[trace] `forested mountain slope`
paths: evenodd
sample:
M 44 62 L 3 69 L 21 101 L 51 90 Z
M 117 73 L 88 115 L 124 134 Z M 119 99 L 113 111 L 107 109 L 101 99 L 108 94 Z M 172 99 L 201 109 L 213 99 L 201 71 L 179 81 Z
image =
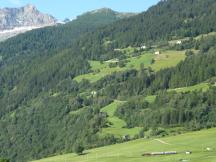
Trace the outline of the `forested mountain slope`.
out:
M 79 48 L 71 49 L 66 49 L 71 47 L 72 42 L 76 39 L 81 35 L 85 33 L 93 31 L 97 28 L 114 22 L 120 19 L 124 18 L 124 16 L 119 17 L 120 13 L 110 10 L 104 9 L 100 9 L 102 10 L 89 12 L 84 14 L 80 16 L 75 20 L 71 22 L 64 25 L 55 26 L 32 31 L 18 36 L 10 39 L 0 44 L 0 54 L 1 58 L 0 62 L 1 70 L 1 89 L 0 94 L 8 93 L 12 88 L 17 87 L 19 83 L 26 88 L 17 88 L 22 90 L 20 97 L 19 102 L 25 98 L 28 92 L 33 86 L 31 82 L 42 82 L 44 83 L 37 83 L 40 88 L 36 90 L 40 92 L 42 87 L 50 83 L 48 83 L 51 77 L 57 73 L 63 77 L 68 77 L 72 78 L 76 75 L 78 75 L 74 73 L 78 72 L 79 74 L 88 72 L 88 63 L 79 52 L 80 50 Z M 31 94 L 28 94 L 28 96 L 35 96 L 39 92 L 34 93 L 34 88 Z M 76 66 L 75 61 L 79 67 L 73 70 L 72 66 Z M 61 72 L 60 68 L 68 68 L 63 70 L 65 72 Z M 58 79 L 56 80 L 58 83 L 61 79 L 57 75 Z M 36 81 L 34 77 L 39 77 Z M 124 15 L 127 17 L 129 15 Z M 46 77 L 44 78 L 44 74 Z M 53 81 L 56 79 L 52 79 Z M 52 83 L 52 87 L 54 83 Z
M 102 55 L 111 50 L 109 49 L 127 47 L 129 46 L 154 45 L 156 40 L 158 42 L 165 40 L 169 40 L 181 38 L 186 37 L 193 37 L 202 34 L 208 33 L 216 30 L 215 15 L 216 2 L 213 0 L 169 0 L 159 2 L 158 5 L 152 7 L 147 11 L 127 20 L 123 20 L 118 22 L 113 25 L 102 29 L 95 32 L 90 36 L 86 37 L 82 40 L 80 40 L 79 45 L 83 47 L 86 45 L 85 54 L 90 54 L 92 58 L 98 58 L 102 59 L 107 57 Z M 105 40 L 111 41 L 107 50 L 103 45 Z M 101 54 L 98 56 L 97 54 Z
M 135 48 L 145 44 L 152 48 L 148 52 L 161 49 L 160 43 L 173 39 L 194 36 L 215 31 L 215 18 L 216 4 L 214 0 L 169 0 L 159 2 L 159 4 L 151 8 L 146 12 L 130 18 L 117 21 L 116 17 L 107 14 L 87 13 L 69 24 L 32 31 L 11 39 L 0 44 L 0 113 L 0 156 L 16 161 L 26 161 L 56 154 L 72 152 L 75 145 L 83 145 L 89 148 L 123 141 L 111 134 L 101 137 L 100 132 L 102 128 L 109 127 L 108 117 L 99 111 L 117 99 L 125 101 L 125 107 L 121 107 L 115 112 L 118 117 L 125 120 L 128 128 L 135 126 L 143 127 L 147 122 L 148 128 L 160 126 L 168 127 L 173 126 L 183 126 L 194 122 L 199 123 L 201 129 L 205 126 L 204 122 L 209 122 L 209 127 L 215 126 L 215 101 L 211 99 L 206 100 L 206 96 L 215 99 L 215 89 L 212 84 L 209 92 L 199 94 L 190 92 L 186 95 L 174 94 L 176 100 L 172 100 L 169 94 L 161 95 L 161 91 L 165 91 L 170 88 L 177 88 L 181 86 L 193 85 L 213 78 L 216 73 L 215 36 L 204 38 L 198 40 L 194 39 L 182 44 L 181 50 L 198 50 L 196 54 L 188 54 L 185 60 L 179 63 L 176 67 L 155 71 L 141 64 L 139 70 L 131 67 L 125 71 L 106 76 L 94 83 L 84 80 L 78 82 L 74 80 L 77 75 L 93 72 L 89 64 L 90 60 L 107 61 L 111 59 L 117 59 L 125 61 L 127 57 L 122 48 L 130 46 Z M 161 120 L 161 114 L 151 121 L 155 124 L 150 124 L 146 121 L 141 120 L 145 115 L 146 108 L 154 117 L 154 113 L 162 112 L 169 117 L 175 107 L 175 103 L 184 103 L 187 98 L 195 98 L 202 100 L 199 104 L 194 104 L 193 99 L 185 103 L 186 107 L 180 109 L 182 113 L 190 112 L 186 119 L 181 122 L 177 122 L 178 113 L 173 120 Z M 157 95 L 165 100 L 158 98 L 152 105 L 141 100 L 136 101 L 137 97 L 145 97 L 149 95 Z M 135 105 L 132 114 L 127 105 L 127 101 L 134 98 L 129 104 Z M 189 116 L 199 112 L 201 116 Z M 166 44 L 165 48 L 174 48 Z M 128 113 L 137 120 L 130 118 Z M 148 64 L 154 64 L 154 59 Z M 167 104 L 171 110 L 166 110 Z M 141 111 L 143 116 L 138 116 Z M 156 110 L 158 105 L 162 106 Z M 133 52 L 134 55 L 140 52 Z
M 1 86 L 0 91 L 1 119 L 0 126 L 2 131 L 0 137 L 1 155 L 16 161 L 22 161 L 31 158 L 36 158 L 65 150 L 64 142 L 69 146 L 66 150 L 71 150 L 77 136 L 83 134 L 84 138 L 86 134 L 90 137 L 92 133 L 82 133 L 78 130 L 80 123 L 75 124 L 74 120 L 78 118 L 84 122 L 83 127 L 90 127 L 89 120 L 96 120 L 93 117 L 96 112 L 88 111 L 79 116 L 74 116 L 72 120 L 69 115 L 70 109 L 67 105 L 69 98 L 73 99 L 69 102 L 73 103 L 76 99 L 77 94 L 79 90 L 77 82 L 71 82 L 71 78 L 77 75 L 88 71 L 89 65 L 80 53 L 78 49 L 71 50 L 71 43 L 82 34 L 93 31 L 97 28 L 114 22 L 130 15 L 123 14 L 120 18 L 118 13 L 111 10 L 103 9 L 100 12 L 96 11 L 83 14 L 73 21 L 64 25 L 49 27 L 32 31 L 10 39 L 0 44 L 0 53 L 1 57 L 0 62 L 0 78 Z M 62 137 L 64 131 L 69 135 L 64 135 L 66 139 L 73 141 L 73 143 L 63 141 L 53 147 L 52 140 L 58 136 Z M 51 102 L 43 101 L 43 95 L 46 98 L 50 96 L 55 96 L 55 87 L 60 90 L 65 94 L 61 94 L 59 99 L 53 98 Z M 65 131 L 65 119 L 69 125 L 73 125 L 74 128 L 71 128 L 72 133 Z M 24 114 L 28 111 L 29 107 L 34 111 L 35 107 L 40 112 L 36 112 L 31 115 Z M 58 111 L 65 111 L 66 107 L 67 118 L 64 114 L 61 118 L 57 113 Z M 48 123 L 56 127 L 49 130 L 55 129 L 52 134 L 48 129 Z M 15 124 L 10 119 L 11 115 L 15 117 Z M 64 104 L 64 96 L 70 94 L 66 99 L 66 103 Z M 29 142 L 30 138 L 37 143 Z M 37 128 L 38 127 L 38 134 L 34 132 Z M 42 122 L 47 123 L 44 125 L 37 122 Z M 76 109 L 80 106 L 71 106 Z M 81 89 L 86 88 L 81 85 Z M 11 136 L 15 136 L 13 141 Z M 54 122 L 60 122 L 58 125 Z M 71 139 L 71 133 L 74 136 Z M 52 139 L 47 136 L 53 136 Z M 26 118 L 21 117 L 23 114 Z M 54 123 L 50 123 L 52 119 Z M 46 107 L 47 104 L 51 106 Z M 20 137 L 17 136 L 20 133 Z M 29 137 L 33 135 L 34 137 Z M 44 141 L 49 141 L 48 143 Z
M 133 14 L 123 14 L 113 11 L 110 9 L 100 9 L 102 10 L 91 11 L 79 16 L 73 21 L 63 25 L 59 25 L 36 30 L 20 35 L 15 38 L 11 38 L 11 39 L 0 44 L 0 52 L 3 60 L 7 60 L 8 57 L 27 53 L 30 55 L 36 54 L 40 54 L 40 52 L 49 51 L 49 53 L 57 49 L 64 49 L 70 46 L 73 40 L 78 38 L 77 37 L 81 34 L 94 31 L 96 28 L 101 27 L 114 22 L 118 20 L 133 16 Z M 10 46 L 13 44 L 13 47 Z
M 208 33 L 215 30 L 216 26 L 214 19 L 216 3 L 214 0 L 205 0 L 207 1 L 199 0 L 169 0 L 160 2 L 155 6 L 151 7 L 147 12 L 142 13 L 135 17 L 128 20 L 123 20 L 110 27 L 108 27 L 104 30 L 98 32 L 98 36 L 107 37 L 111 40 L 115 40 L 116 44 L 120 46 L 136 45 L 140 45 L 140 43 L 145 43 L 151 40 L 157 40 L 170 39 L 182 37 L 195 36 L 204 33 Z

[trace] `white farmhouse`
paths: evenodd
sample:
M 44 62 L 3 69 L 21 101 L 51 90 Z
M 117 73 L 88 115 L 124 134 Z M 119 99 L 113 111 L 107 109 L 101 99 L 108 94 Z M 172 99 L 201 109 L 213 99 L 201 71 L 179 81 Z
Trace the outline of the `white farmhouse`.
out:
M 143 50 L 147 48 L 144 44 L 143 46 L 140 47 L 140 49 L 144 49 Z
M 155 54 L 156 55 L 160 55 L 160 51 L 156 51 Z
M 175 43 L 178 45 L 182 44 L 182 42 L 183 41 L 179 40 Z
M 92 96 L 96 96 L 97 94 L 97 92 L 96 91 L 92 91 L 91 94 Z
M 207 151 L 211 151 L 212 149 L 208 147 L 206 149 Z
M 108 63 L 118 63 L 119 61 L 120 60 L 116 58 L 114 59 L 112 59 L 104 62 Z

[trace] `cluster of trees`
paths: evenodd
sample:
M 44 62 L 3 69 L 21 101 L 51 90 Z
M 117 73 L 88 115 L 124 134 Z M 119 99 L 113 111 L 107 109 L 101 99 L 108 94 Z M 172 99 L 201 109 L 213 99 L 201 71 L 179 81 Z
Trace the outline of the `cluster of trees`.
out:
M 88 62 L 82 56 L 78 56 L 77 57 L 78 53 L 72 53 L 69 51 L 64 51 L 59 53 L 54 56 L 42 61 L 41 58 L 35 60 L 33 66 L 24 65 L 26 64 L 20 66 L 27 66 L 19 72 L 20 68 L 16 69 L 16 65 L 14 66 L 8 66 L 1 69 L 0 80 L 1 85 L 0 86 L 1 92 L 0 105 L 5 108 L 0 110 L 0 117 L 7 113 L 16 109 L 21 105 L 27 101 L 37 96 L 41 93 L 46 92 L 55 87 L 62 81 L 68 79 L 72 79 L 76 76 L 80 74 L 88 72 L 89 66 Z
M 75 145 L 74 150 L 74 152 L 78 154 L 79 155 L 81 155 L 83 152 L 85 148 L 80 144 L 76 144 L 78 145 Z
M 156 126 L 159 127 L 161 126 L 164 127 L 172 126 L 170 127 L 179 126 L 184 126 L 190 129 L 195 130 L 203 128 L 208 128 L 216 126 L 216 122 L 215 118 L 216 112 L 215 106 L 216 108 L 216 88 L 212 87 L 209 91 L 205 92 L 199 91 L 184 93 L 178 93 L 174 92 L 172 93 L 162 92 L 158 94 L 154 103 L 149 103 L 142 98 L 138 98 L 132 99 L 127 103 L 119 107 L 116 113 L 120 118 L 124 119 L 127 123 L 128 127 L 132 127 L 139 126 L 147 128 L 151 128 Z
M 113 74 L 102 79 L 95 84 L 94 87 L 99 90 L 102 89 L 101 94 L 114 98 L 124 99 L 127 97 L 139 95 L 150 95 L 155 93 L 159 90 L 162 90 L 171 88 L 184 87 L 194 85 L 201 82 L 208 80 L 216 75 L 216 67 L 215 63 L 216 59 L 216 54 L 215 39 L 211 38 L 210 39 L 206 39 L 206 41 L 202 41 L 199 46 L 200 52 L 197 54 L 193 54 L 189 56 L 175 67 L 161 70 L 155 74 L 150 68 L 146 68 L 141 66 L 139 71 L 134 70 L 130 70 L 125 72 L 117 73 L 113 73 Z M 207 50 L 203 51 L 202 49 L 205 44 L 210 44 Z
M 186 40 L 182 40 L 182 43 L 180 44 L 176 44 L 176 43 L 169 45 L 169 49 L 178 50 L 188 50 L 192 49 L 199 50 L 202 52 L 206 52 L 211 48 L 215 46 L 216 39 L 215 35 L 211 35 L 207 36 L 204 35 L 199 38 L 195 39 L 196 38 L 190 37 L 190 38 Z M 168 47 L 168 42 L 167 45 Z
M 106 117 L 100 114 L 100 109 L 111 102 L 107 98 L 101 97 L 91 100 L 92 104 L 88 106 L 84 102 L 85 98 L 81 97 L 78 99 L 68 92 L 64 95 L 48 95 L 47 93 L 43 93 L 19 107 L 19 110 L 11 112 L 4 116 L 4 120 L 2 119 L 0 123 L 0 127 L 1 131 L 0 136 L 1 141 L 0 144 L 1 149 L 0 152 L 1 156 L 10 158 L 13 161 L 28 161 L 26 160 L 41 158 L 48 155 L 53 155 L 57 153 L 62 153 L 73 152 L 75 147 L 80 144 L 86 148 L 101 146 L 108 144 L 113 141 L 107 139 L 112 138 L 106 136 L 107 140 L 102 139 L 97 136 L 97 133 L 101 128 L 106 126 Z M 81 106 L 77 107 L 73 100 L 77 100 Z
M 185 61 L 180 63 L 177 67 L 168 69 L 162 70 L 156 74 L 157 81 L 156 79 L 153 84 L 155 90 L 162 88 L 166 88 L 164 89 L 171 88 L 180 87 L 193 85 L 199 83 L 208 79 L 215 76 L 216 74 L 216 67 L 214 63 L 216 59 L 215 51 L 216 51 L 215 45 L 211 46 L 212 47 L 207 49 L 209 50 L 202 50 L 202 46 L 206 43 L 202 43 L 200 48 L 201 52 L 200 53 L 195 55 L 191 55 L 185 59 Z M 214 40 L 210 42 L 215 42 L 215 38 Z

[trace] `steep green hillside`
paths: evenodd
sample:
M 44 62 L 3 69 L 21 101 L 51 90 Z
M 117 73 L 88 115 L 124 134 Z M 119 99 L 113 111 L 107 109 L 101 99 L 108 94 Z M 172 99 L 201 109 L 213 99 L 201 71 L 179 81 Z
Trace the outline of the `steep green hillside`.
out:
M 142 128 L 137 128 L 139 127 L 129 129 L 125 127 L 127 126 L 127 125 L 125 121 L 120 119 L 116 116 L 114 114 L 118 107 L 118 105 L 120 105 L 125 102 L 119 101 L 114 101 L 114 102 L 107 106 L 101 109 L 101 112 L 103 112 L 107 113 L 108 117 L 107 119 L 108 121 L 108 127 L 102 129 L 100 133 L 103 135 L 109 134 L 113 135 L 118 138 L 120 137 L 121 138 L 124 136 L 128 135 L 131 138 L 133 138 L 136 134 L 137 136 Z
M 85 87 L 71 80 L 77 75 L 88 72 L 89 66 L 88 62 L 83 58 L 78 49 L 71 49 L 71 44 L 83 34 L 94 31 L 98 28 L 128 16 L 123 14 L 120 18 L 114 11 L 107 12 L 101 9 L 100 12 L 88 13 L 82 15 L 72 22 L 62 25 L 35 30 L 10 39 L 4 42 L 0 43 L 0 103 L 0 116 L 1 120 L 0 125 L 1 130 L 0 135 L 1 140 L 0 145 L 1 149 L 0 156 L 7 157 L 13 161 L 22 161 L 33 157 L 37 158 L 65 150 L 71 150 L 74 143 L 69 141 L 77 141 L 77 136 L 80 134 L 91 136 L 94 132 L 90 133 L 81 133 L 83 131 L 77 129 L 82 124 L 78 121 L 83 118 L 91 120 L 93 122 L 88 124 L 83 120 L 83 126 L 92 131 L 93 129 L 86 127 L 92 127 L 97 118 L 92 119 L 96 112 L 92 112 L 90 108 L 78 115 L 69 115 L 70 111 L 75 111 L 81 107 L 75 104 L 77 94 Z M 59 141 L 63 134 L 68 141 Z M 69 127 L 65 128 L 66 122 Z M 66 149 L 65 142 L 68 144 Z M 70 128 L 71 132 L 66 130 Z M 53 123 L 58 121 L 58 124 Z M 95 128 L 96 133 L 98 128 Z M 81 135 L 78 139 L 81 140 Z M 54 146 L 49 145 L 54 143 Z M 73 136 L 69 137 L 71 133 Z M 73 126 L 71 127 L 71 121 Z
M 76 77 L 73 79 L 79 82 L 83 80 L 83 79 L 88 80 L 91 82 L 95 82 L 108 75 L 110 75 L 115 72 L 125 71 L 127 70 L 134 69 L 139 70 L 141 65 L 145 66 L 147 69 L 147 67 L 151 67 L 154 71 L 159 71 L 159 70 L 175 66 L 181 61 L 185 59 L 185 51 L 163 51 L 160 55 L 156 55 L 151 51 L 147 52 L 143 52 L 138 56 L 133 56 L 129 55 L 128 57 L 126 54 L 125 59 L 124 59 L 120 61 L 113 60 L 109 60 L 104 62 L 96 61 L 89 61 L 91 68 L 91 72 L 87 74 L 83 74 Z M 114 64 L 114 67 L 111 67 L 112 64 Z M 134 54 L 134 52 L 133 52 L 129 54 Z
M 85 151 L 86 154 L 80 156 L 73 154 L 68 154 L 35 161 L 33 162 L 62 162 L 69 161 L 84 162 L 82 161 L 89 162 L 93 162 L 97 161 L 104 162 L 123 162 L 121 161 L 128 162 L 141 162 L 145 161 L 150 162 L 159 162 L 157 161 L 166 162 L 184 161 L 197 162 L 212 162 L 216 161 L 216 147 L 215 149 L 216 142 L 215 138 L 216 130 L 214 129 L 208 129 L 210 130 L 205 130 L 191 133 L 163 138 L 155 139 L 142 139 L 129 142 L 123 144 L 119 144 Z M 149 156 L 145 157 L 141 155 L 148 152 L 162 152 L 164 151 L 177 151 L 176 155 Z M 185 154 L 186 151 L 190 151 L 193 153 L 189 155 Z M 211 149 L 210 151 L 207 151 L 207 147 Z
M 197 91 L 201 90 L 202 91 L 207 91 L 208 90 L 210 85 L 208 84 L 210 83 L 201 83 L 193 86 L 185 87 L 184 87 L 173 89 L 167 90 L 171 92 L 171 91 L 175 91 L 179 93 L 181 92 L 185 93 L 183 92 Z
M 88 37 L 88 41 L 84 41 L 84 39 L 82 43 L 88 45 L 89 42 L 92 42 L 92 51 L 97 46 L 103 42 L 97 41 L 93 42 L 92 40 L 99 38 L 104 39 L 108 39 L 111 43 L 111 47 L 113 46 L 117 48 L 132 46 L 140 46 L 144 44 L 146 45 L 150 44 L 155 45 L 155 41 L 160 41 L 169 40 L 186 37 L 193 37 L 202 34 L 206 34 L 212 32 L 216 30 L 216 24 L 214 20 L 215 11 L 216 3 L 214 0 L 177 0 L 170 0 L 166 1 L 160 1 L 158 5 L 152 7 L 147 11 L 127 20 L 123 20 L 118 22 L 113 25 L 100 30 Z M 97 57 L 95 53 L 92 52 L 92 56 Z M 105 52 L 101 51 L 102 55 Z
M 79 36 L 88 32 L 92 32 L 96 29 L 115 22 L 118 20 L 132 16 L 134 14 L 122 14 L 114 11 L 110 9 L 101 9 L 101 10 L 89 12 L 83 14 L 79 16 L 74 20 L 66 24 L 62 25 L 58 25 L 50 27 L 34 30 L 10 39 L 0 44 L 0 54 L 3 58 L 3 60 L 7 60 L 7 58 L 11 56 L 22 55 L 44 55 L 48 53 L 52 54 L 56 52 L 56 50 L 60 50 L 65 49 L 71 47 L 72 42 L 79 37 Z M 11 46 L 13 43 L 13 47 Z
M 215 87 L 211 85 L 207 91 L 189 91 L 185 93 L 167 92 L 167 90 L 196 85 L 216 76 L 216 38 L 214 34 L 198 39 L 190 38 L 180 45 L 169 45 L 169 40 L 215 32 L 215 0 L 168 0 L 161 2 L 142 14 L 123 20 L 118 21 L 109 15 L 107 21 L 105 15 L 88 13 L 69 24 L 32 31 L 9 40 L 0 44 L 0 156 L 17 162 L 27 161 L 31 159 L 37 159 L 52 155 L 73 152 L 74 146 L 83 145 L 86 149 L 125 141 L 121 138 L 116 138 L 112 131 L 103 134 L 103 130 L 114 129 L 122 136 L 123 132 L 118 130 L 132 130 L 137 127 L 143 127 L 143 130 L 149 131 L 154 130 L 150 137 L 168 134 L 167 130 L 173 127 L 180 127 L 186 131 L 190 130 L 214 127 L 216 126 L 215 94 Z M 112 105 L 115 100 L 128 101 L 119 105 Z M 110 113 L 108 117 L 102 113 L 103 110 Z M 142 45 L 146 45 L 146 49 L 140 49 Z M 210 83 L 215 84 L 214 78 Z M 114 125 L 107 125 L 110 121 Z M 158 50 L 161 54 L 155 55 Z M 115 63 L 116 59 L 120 62 Z

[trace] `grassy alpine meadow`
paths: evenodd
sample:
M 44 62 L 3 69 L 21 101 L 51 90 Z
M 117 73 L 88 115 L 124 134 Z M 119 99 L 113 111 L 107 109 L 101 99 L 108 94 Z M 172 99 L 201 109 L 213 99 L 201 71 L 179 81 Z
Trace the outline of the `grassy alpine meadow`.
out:
M 123 70 L 123 69 L 117 66 L 118 67 L 110 68 L 108 63 L 107 62 L 101 63 L 99 62 L 101 61 L 89 61 L 91 68 L 92 71 L 94 71 L 90 73 L 77 76 L 74 80 L 78 81 L 79 82 L 83 80 L 84 79 L 89 80 L 91 82 L 95 82 L 104 77 L 107 75 L 109 75 L 115 72 Z
M 173 91 L 177 91 L 175 92 L 181 93 L 182 91 L 182 93 L 194 91 L 199 91 L 200 90 L 204 92 L 208 90 L 210 85 L 209 83 L 201 83 L 193 86 L 185 87 L 184 87 L 173 89 L 169 89 L 168 92 Z
M 125 67 L 118 67 L 120 66 L 113 67 L 109 67 L 109 65 L 112 61 L 112 60 L 101 63 L 100 61 L 89 61 L 91 68 L 91 69 L 93 72 L 86 74 L 81 75 L 76 77 L 75 80 L 79 82 L 84 79 L 86 79 L 90 81 L 91 82 L 95 82 L 102 78 L 115 72 L 128 70 L 129 69 L 135 69 L 139 70 L 142 63 L 145 65 L 143 66 L 150 66 L 152 60 L 155 56 L 155 55 L 148 53 L 149 54 L 144 54 L 136 57 L 132 57 L 128 58 L 127 59 L 128 62 L 126 63 Z
M 100 133 L 102 136 L 107 134 L 111 134 L 117 137 L 121 137 L 120 138 L 125 135 L 130 135 L 128 136 L 133 137 L 137 134 L 139 134 L 139 131 L 142 129 L 138 127 L 129 129 L 128 128 L 124 128 L 126 127 L 126 123 L 125 121 L 120 119 L 114 115 L 115 112 L 119 105 L 125 103 L 122 101 L 117 101 L 117 100 L 107 106 L 101 109 L 101 112 L 106 112 L 108 116 L 109 127 L 105 128 L 104 127 Z
M 176 66 L 179 62 L 184 60 L 186 56 L 185 53 L 185 51 L 162 51 L 160 55 L 157 55 L 155 59 L 155 63 L 151 65 L 151 68 L 155 71 L 159 71 L 159 70 L 167 68 Z
M 153 96 L 149 96 L 145 97 L 145 100 L 150 103 L 153 103 L 155 101 L 156 97 L 156 95 L 151 95 Z
M 145 53 L 147 52 L 142 53 L 142 55 L 134 57 L 131 57 L 131 53 L 133 50 L 133 48 L 128 48 L 129 51 L 127 55 L 128 55 L 127 62 L 125 66 L 126 67 L 118 67 L 120 66 L 113 67 L 109 67 L 109 63 L 113 61 L 107 61 L 102 63 L 99 61 L 89 61 L 91 68 L 92 72 L 90 73 L 77 76 L 74 80 L 78 81 L 79 82 L 84 79 L 88 80 L 91 82 L 95 82 L 102 78 L 115 72 L 124 71 L 130 69 L 135 69 L 139 70 L 140 69 L 140 65 L 143 64 L 145 68 L 146 67 L 151 67 L 153 70 L 158 71 L 162 69 L 175 66 L 181 61 L 185 59 L 185 51 L 163 51 L 160 55 L 156 55 L 152 53 Z M 151 60 L 155 60 L 154 64 Z
M 146 67 L 149 67 L 151 65 L 151 61 L 155 58 L 155 55 L 150 53 L 146 53 L 144 54 L 136 57 L 132 57 L 127 59 L 128 61 L 127 65 L 125 66 L 129 69 L 131 68 L 139 70 L 140 69 L 140 65 L 142 64 Z
M 75 154 L 69 154 L 52 157 L 40 160 L 33 162 L 144 162 L 142 161 L 149 162 L 179 162 L 183 161 L 192 162 L 216 162 L 216 129 L 211 129 L 205 130 L 173 136 L 162 138 L 141 139 L 132 141 L 125 143 L 108 146 L 89 150 L 86 150 L 84 155 L 79 156 Z M 142 156 L 143 153 L 152 152 L 164 152 L 166 151 L 177 151 L 176 155 L 147 156 Z M 187 151 L 193 152 L 187 155 L 186 152 Z

